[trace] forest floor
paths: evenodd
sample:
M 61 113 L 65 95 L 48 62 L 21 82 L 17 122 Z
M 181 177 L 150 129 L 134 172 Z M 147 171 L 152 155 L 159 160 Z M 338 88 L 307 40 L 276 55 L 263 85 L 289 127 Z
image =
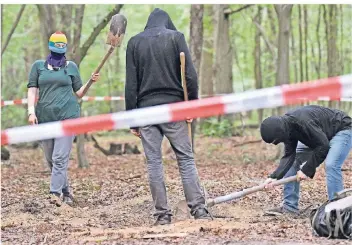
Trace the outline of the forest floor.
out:
M 47 199 L 50 177 L 48 167 L 44 164 L 42 149 L 17 149 L 10 146 L 11 159 L 2 163 L 1 170 L 1 244 L 157 244 L 287 244 L 349 244 L 343 240 L 330 240 L 313 236 L 308 217 L 295 218 L 288 216 L 275 217 L 263 216 L 265 210 L 279 205 L 282 199 L 282 187 L 249 195 L 240 200 L 217 205 L 210 209 L 215 216 L 225 216 L 212 221 L 185 219 L 176 215 L 171 225 L 153 227 L 153 204 L 150 194 L 144 158 L 143 154 L 135 155 L 105 156 L 93 146 L 93 142 L 87 142 L 86 147 L 87 156 L 91 165 L 89 169 L 81 169 L 77 167 L 75 146 L 71 155 L 69 171 L 70 181 L 76 201 L 75 206 L 53 207 Z M 275 156 L 278 152 L 276 147 L 260 142 L 234 147 L 239 143 L 256 139 L 252 137 L 213 138 L 196 136 L 196 162 L 201 181 L 212 198 L 259 184 L 276 166 Z M 184 199 L 181 182 L 176 161 L 173 152 L 166 154 L 167 148 L 164 143 L 164 167 L 169 203 L 174 212 L 178 201 Z M 326 201 L 325 170 L 321 166 L 314 179 L 302 183 L 301 202 L 301 209 Z M 106 149 L 111 142 L 136 144 L 142 149 L 138 138 L 128 135 L 112 137 L 95 137 Z M 352 187 L 352 153 L 344 166 L 345 187 Z

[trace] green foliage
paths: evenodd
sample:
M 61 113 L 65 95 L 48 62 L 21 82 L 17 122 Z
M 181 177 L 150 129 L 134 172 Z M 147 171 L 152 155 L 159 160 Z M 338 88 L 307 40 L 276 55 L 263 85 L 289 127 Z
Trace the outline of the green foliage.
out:
M 43 23 L 40 23 L 37 6 L 33 4 L 27 4 L 21 19 L 2 58 L 1 70 L 2 90 L 1 95 L 3 100 L 11 100 L 27 97 L 27 84 L 28 76 L 32 63 L 38 59 L 44 59 L 49 51 L 44 48 L 41 31 Z M 121 10 L 128 20 L 126 35 L 121 47 L 115 50 L 102 69 L 100 81 L 92 86 L 87 95 L 92 96 L 119 96 L 124 95 L 125 74 L 125 53 L 128 41 L 131 37 L 144 30 L 149 15 L 153 9 L 158 7 L 163 9 L 169 13 L 177 29 L 185 34 L 187 40 L 189 40 L 190 14 L 190 5 L 174 4 L 161 4 L 139 5 L 125 4 Z M 254 55 L 256 26 L 252 21 L 258 10 L 258 6 L 254 5 L 240 12 L 230 15 L 230 34 L 233 53 L 233 85 L 235 92 L 255 89 L 254 74 L 254 68 L 255 60 Z M 327 43 L 325 25 L 322 5 L 307 5 L 308 19 L 308 52 L 303 54 L 303 64 L 304 70 L 307 56 L 309 79 L 318 79 L 317 67 L 319 63 L 319 52 L 321 53 L 320 66 L 320 77 L 327 77 Z M 261 59 L 263 87 L 270 87 L 275 85 L 278 23 L 276 12 L 272 4 L 262 4 L 262 21 L 261 25 L 264 34 L 261 38 Z M 351 26 L 352 10 L 351 5 L 339 5 L 337 13 L 337 24 L 338 28 L 337 43 L 339 54 L 339 60 L 340 74 L 352 73 L 352 53 L 351 42 L 352 30 Z M 87 81 L 109 48 L 105 43 L 108 30 L 108 25 L 98 36 L 80 65 L 80 70 L 83 81 Z M 81 45 L 87 40 L 94 28 L 107 14 L 115 6 L 111 4 L 90 5 L 86 4 L 83 21 Z M 291 18 L 291 23 L 294 42 L 290 41 L 290 81 L 297 82 L 300 76 L 299 65 L 299 20 L 298 5 L 293 6 Z M 2 128 L 27 125 L 25 106 L 14 106 L 2 107 Z M 100 102 L 84 102 L 82 108 L 83 115 L 93 115 L 124 110 L 124 101 Z M 3 5 L 2 28 L 1 38 L 4 43 L 20 8 L 20 5 Z M 216 119 L 210 119 L 205 130 L 210 135 L 226 135 L 228 130 L 232 126 L 229 122 L 215 123 Z M 203 23 L 204 29 L 204 40 L 210 40 L 213 36 L 213 24 L 211 16 L 212 5 L 205 5 L 205 10 Z M 243 5 L 237 4 L 231 4 L 230 9 L 238 9 Z M 320 7 L 320 27 L 317 32 L 319 9 Z M 273 48 L 273 53 L 268 49 L 267 40 Z M 318 40 L 321 46 L 319 51 Z M 72 45 L 72 40 L 67 41 Z M 302 29 L 304 36 L 304 25 Z
M 214 137 L 228 137 L 232 136 L 232 132 L 233 128 L 232 123 L 227 119 L 222 119 L 220 122 L 217 117 L 216 119 L 215 117 L 212 117 L 205 120 L 201 127 L 201 131 L 203 135 Z

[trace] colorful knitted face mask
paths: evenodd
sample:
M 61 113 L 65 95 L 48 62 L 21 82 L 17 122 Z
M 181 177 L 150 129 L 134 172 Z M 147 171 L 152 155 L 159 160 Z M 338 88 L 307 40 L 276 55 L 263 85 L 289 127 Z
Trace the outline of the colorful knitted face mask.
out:
M 66 53 L 67 49 L 67 39 L 65 35 L 61 32 L 57 31 L 58 32 L 53 33 L 50 38 L 49 41 L 49 50 L 53 51 L 51 52 L 60 53 L 58 54 Z

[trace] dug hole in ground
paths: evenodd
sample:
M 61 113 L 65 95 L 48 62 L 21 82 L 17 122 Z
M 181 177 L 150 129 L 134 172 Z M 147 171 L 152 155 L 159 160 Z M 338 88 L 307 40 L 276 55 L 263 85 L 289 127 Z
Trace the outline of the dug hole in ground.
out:
M 50 174 L 44 162 L 41 149 L 19 149 L 8 146 L 12 157 L 7 161 L 3 161 L 1 171 L 1 238 L 2 244 L 157 244 L 325 244 L 351 244 L 346 240 L 330 240 L 313 236 L 308 218 L 293 218 L 289 216 L 275 217 L 263 216 L 265 210 L 279 205 L 282 199 L 282 187 L 278 187 L 274 190 L 254 193 L 236 202 L 230 202 L 217 205 L 211 208 L 213 215 L 224 217 L 209 221 L 182 220 L 179 213 L 171 225 L 153 227 L 153 204 L 149 190 L 144 154 L 133 155 L 106 156 L 94 147 L 94 142 L 86 142 L 86 151 L 90 164 L 90 168 L 80 170 L 77 166 L 75 145 L 71 157 L 69 171 L 70 183 L 77 202 L 74 208 L 68 206 L 54 207 L 46 199 L 49 188 Z M 241 142 L 259 139 L 254 137 L 211 138 L 197 135 L 196 142 L 196 162 L 201 181 L 206 188 L 210 198 L 223 195 L 259 184 L 276 166 L 274 159 L 277 152 L 277 147 L 260 142 L 234 147 Z M 164 169 L 170 207 L 175 211 L 176 204 L 184 198 L 179 172 L 173 152 L 166 152 L 168 143 L 164 142 Z M 321 203 L 326 200 L 326 192 L 324 167 L 320 166 L 314 181 L 303 182 L 301 189 L 301 208 Z M 107 148 L 111 142 L 136 144 L 143 149 L 139 139 L 129 134 L 115 137 L 96 137 L 102 145 Z M 350 154 L 343 167 L 346 188 L 352 187 L 352 154 Z

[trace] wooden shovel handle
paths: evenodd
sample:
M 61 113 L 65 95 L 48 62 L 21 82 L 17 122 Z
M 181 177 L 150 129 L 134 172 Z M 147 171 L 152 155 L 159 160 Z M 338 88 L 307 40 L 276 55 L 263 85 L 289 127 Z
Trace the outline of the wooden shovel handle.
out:
M 185 56 L 184 52 L 181 52 L 180 54 L 181 72 L 181 77 L 183 89 L 184 95 L 184 100 L 187 101 L 188 101 L 188 95 L 187 84 L 185 74 Z M 188 128 L 188 133 L 191 143 L 192 141 L 191 124 L 190 122 L 187 122 Z
M 216 204 L 232 200 L 240 198 L 255 192 L 260 191 L 264 189 L 266 184 L 263 183 L 263 184 L 249 188 L 243 190 L 238 192 L 234 192 L 227 195 L 218 197 L 214 199 L 208 201 L 207 204 L 208 207 L 214 206 Z M 272 185 L 275 186 L 284 184 L 292 182 L 297 181 L 297 175 L 285 178 L 272 182 Z
M 95 69 L 94 74 L 99 73 L 99 72 L 105 63 L 106 61 L 114 50 L 115 48 L 116 47 L 111 46 L 101 62 L 100 63 L 96 70 Z M 93 81 L 91 77 L 88 81 L 87 85 L 84 90 L 83 93 L 83 94 L 87 94 L 86 93 L 92 84 L 93 82 Z

